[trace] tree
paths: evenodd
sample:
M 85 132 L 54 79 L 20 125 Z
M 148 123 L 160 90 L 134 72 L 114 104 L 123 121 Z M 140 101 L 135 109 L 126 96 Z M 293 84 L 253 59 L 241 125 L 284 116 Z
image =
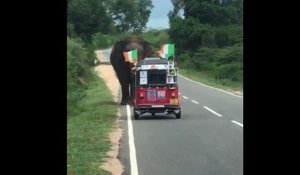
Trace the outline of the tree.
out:
M 138 6 L 138 13 L 136 17 L 137 17 L 137 25 L 135 25 L 135 29 L 134 32 L 140 32 L 145 28 L 147 23 L 153 7 L 152 2 L 152 0 L 138 0 L 137 4 Z
M 171 19 L 171 26 L 169 30 L 169 34 L 173 42 L 175 42 L 176 46 L 181 49 L 195 51 L 201 46 L 210 47 L 215 47 L 214 40 L 214 28 L 209 24 L 204 24 L 200 23 L 196 20 L 193 18 L 186 19 L 182 19 L 178 17 Z
M 67 0 L 67 26 L 68 36 L 72 37 L 76 36 L 80 37 L 86 41 L 91 41 L 92 35 L 96 33 L 109 34 L 114 34 L 117 32 L 139 32 L 143 31 L 148 21 L 151 11 L 153 7 L 151 0 L 88 0 Z
M 141 32 L 145 27 L 148 21 L 149 15 L 150 17 L 151 9 L 153 8 L 152 1 L 150 0 L 113 0 L 111 4 L 111 7 L 113 15 L 114 22 L 116 27 L 119 32 L 129 32 L 127 31 L 136 32 Z
M 177 48 L 194 51 L 200 47 L 208 47 L 212 48 L 217 47 L 231 46 L 237 42 L 242 42 L 242 27 L 239 26 L 242 22 L 242 14 L 243 9 L 242 6 L 243 0 L 172 0 L 174 6 L 173 11 L 169 12 L 170 25 L 170 29 L 169 31 L 170 37 L 175 43 L 178 47 Z M 182 18 L 177 14 L 182 8 L 184 11 L 184 18 Z M 224 27 L 226 26 L 232 26 L 230 27 Z
M 171 1 L 173 5 L 173 10 L 168 13 L 168 16 L 171 21 L 172 18 L 179 17 L 179 11 L 183 9 L 185 2 L 184 4 L 184 0 L 171 0 Z
M 83 39 L 90 40 L 92 35 L 97 32 L 101 32 L 105 34 L 110 33 L 113 31 L 113 24 L 112 17 L 108 14 L 108 10 L 105 5 L 105 1 L 91 0 L 68 0 L 67 5 L 67 20 L 70 25 L 77 36 L 81 36 Z
M 201 0 L 200 0 L 190 0 L 185 2 L 184 9 L 184 14 L 185 18 L 194 18 L 199 20 L 199 22 L 204 23 L 209 23 L 210 25 L 217 26 L 232 24 L 237 24 L 238 22 L 238 15 L 237 11 L 234 7 L 230 0 L 224 1 Z

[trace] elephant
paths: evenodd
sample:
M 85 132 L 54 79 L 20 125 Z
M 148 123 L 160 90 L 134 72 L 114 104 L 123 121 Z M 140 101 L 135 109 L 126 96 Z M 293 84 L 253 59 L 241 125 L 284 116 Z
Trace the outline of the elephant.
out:
M 145 59 L 146 57 L 150 57 L 152 53 L 152 49 L 150 43 L 144 40 L 140 37 L 132 36 L 126 38 L 115 43 L 112 49 L 110 57 L 110 61 L 116 74 L 121 86 L 122 94 L 122 96 L 121 105 L 132 104 L 134 100 L 135 96 L 134 94 L 135 90 L 135 73 L 136 63 L 125 62 L 125 59 L 123 55 L 123 52 L 127 52 L 136 49 L 138 50 L 138 61 Z

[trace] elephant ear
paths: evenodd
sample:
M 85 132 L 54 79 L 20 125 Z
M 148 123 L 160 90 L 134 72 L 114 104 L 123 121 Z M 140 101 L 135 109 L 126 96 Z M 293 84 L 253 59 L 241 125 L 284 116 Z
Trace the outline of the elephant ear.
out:
M 123 52 L 124 48 L 126 44 L 126 42 L 124 41 L 119 41 L 117 42 L 116 42 L 112 49 L 110 57 L 110 62 L 114 65 L 123 64 L 125 63 L 125 59 L 123 59 Z M 120 59 L 121 57 L 122 59 Z
M 122 50 L 123 51 L 126 44 L 126 42 L 124 41 L 119 41 L 117 42 L 116 42 L 112 49 L 111 53 L 111 57 L 117 54 L 117 56 L 121 56 L 119 55 L 122 54 Z
M 151 43 L 149 43 L 145 41 L 144 43 L 143 41 L 143 45 L 144 53 L 143 58 L 150 57 L 152 53 L 152 48 L 150 44 Z

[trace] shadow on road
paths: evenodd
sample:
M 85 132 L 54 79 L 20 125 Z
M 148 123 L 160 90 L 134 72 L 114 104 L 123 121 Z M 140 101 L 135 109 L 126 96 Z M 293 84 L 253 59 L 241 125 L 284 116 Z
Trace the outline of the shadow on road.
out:
M 154 116 L 153 116 L 150 114 L 142 114 L 144 115 L 140 115 L 138 119 L 139 120 L 166 120 L 175 119 L 176 121 L 176 117 L 174 115 L 170 115 L 169 113 L 169 115 L 163 114 L 157 114 Z

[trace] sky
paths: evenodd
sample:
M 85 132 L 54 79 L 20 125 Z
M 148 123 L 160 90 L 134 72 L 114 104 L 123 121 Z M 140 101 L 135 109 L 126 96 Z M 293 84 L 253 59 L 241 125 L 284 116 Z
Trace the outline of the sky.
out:
M 164 29 L 169 28 L 169 22 L 168 15 L 169 11 L 173 10 L 173 6 L 171 2 L 171 0 L 152 0 L 153 8 L 149 18 L 149 20 L 146 26 L 147 28 Z

